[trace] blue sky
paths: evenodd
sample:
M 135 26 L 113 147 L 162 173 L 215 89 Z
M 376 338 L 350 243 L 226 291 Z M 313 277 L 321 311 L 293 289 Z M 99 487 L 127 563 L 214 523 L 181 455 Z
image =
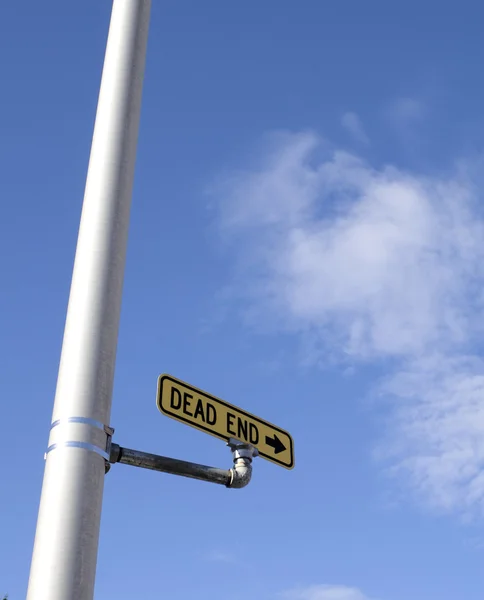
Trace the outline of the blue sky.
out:
M 484 360 L 482 356 L 484 224 L 482 205 L 483 8 L 478 1 L 393 3 L 373 0 L 225 2 L 218 0 L 154 0 L 150 35 L 112 415 L 117 444 L 221 467 L 230 467 L 230 455 L 222 442 L 163 417 L 155 408 L 156 376 L 166 371 L 275 423 L 294 434 L 297 468 L 289 472 L 259 458 L 250 487 L 238 491 L 116 465 L 107 476 L 95 599 L 168 598 L 211 600 L 479 600 L 483 597 L 484 501 Z M 26 2 L 4 2 L 0 14 L 2 94 L 0 117 L 1 273 L 0 313 L 1 403 L 0 587 L 14 600 L 25 596 L 74 253 L 110 11 L 109 0 Z

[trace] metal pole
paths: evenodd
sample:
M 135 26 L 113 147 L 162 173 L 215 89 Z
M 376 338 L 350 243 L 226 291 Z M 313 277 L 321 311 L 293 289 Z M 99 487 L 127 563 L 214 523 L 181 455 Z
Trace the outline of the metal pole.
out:
M 112 392 L 129 218 L 146 52 L 151 0 L 114 0 L 89 165 L 58 378 L 33 554 L 27 598 L 31 600 L 93 600 L 105 468 L 108 446 Z

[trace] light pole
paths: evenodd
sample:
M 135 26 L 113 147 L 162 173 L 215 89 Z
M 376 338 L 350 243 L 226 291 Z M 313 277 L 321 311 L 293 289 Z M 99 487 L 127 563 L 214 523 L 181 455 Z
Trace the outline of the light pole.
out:
M 28 590 L 27 600 L 93 600 L 94 587 L 106 460 L 109 456 L 111 403 L 129 219 L 151 3 L 151 0 L 114 0 L 93 138 L 55 398 Z

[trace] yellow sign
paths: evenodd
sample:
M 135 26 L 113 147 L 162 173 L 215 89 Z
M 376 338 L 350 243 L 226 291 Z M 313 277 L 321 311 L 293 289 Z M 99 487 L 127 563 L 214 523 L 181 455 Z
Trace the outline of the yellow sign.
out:
M 294 446 L 293 441 L 289 433 L 277 427 L 226 402 L 168 375 L 160 375 L 158 382 L 157 406 L 163 414 L 217 437 L 227 441 L 232 438 L 248 443 L 257 448 L 260 456 L 288 469 L 292 469 L 294 465 Z

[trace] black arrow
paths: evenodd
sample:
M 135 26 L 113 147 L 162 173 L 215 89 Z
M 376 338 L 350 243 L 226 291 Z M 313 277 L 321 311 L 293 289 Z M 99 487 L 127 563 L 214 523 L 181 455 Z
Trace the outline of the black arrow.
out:
M 267 445 L 273 448 L 274 448 L 274 453 L 277 454 L 287 449 L 286 448 L 286 447 L 277 436 L 275 433 L 273 438 L 266 436 L 265 441 Z

